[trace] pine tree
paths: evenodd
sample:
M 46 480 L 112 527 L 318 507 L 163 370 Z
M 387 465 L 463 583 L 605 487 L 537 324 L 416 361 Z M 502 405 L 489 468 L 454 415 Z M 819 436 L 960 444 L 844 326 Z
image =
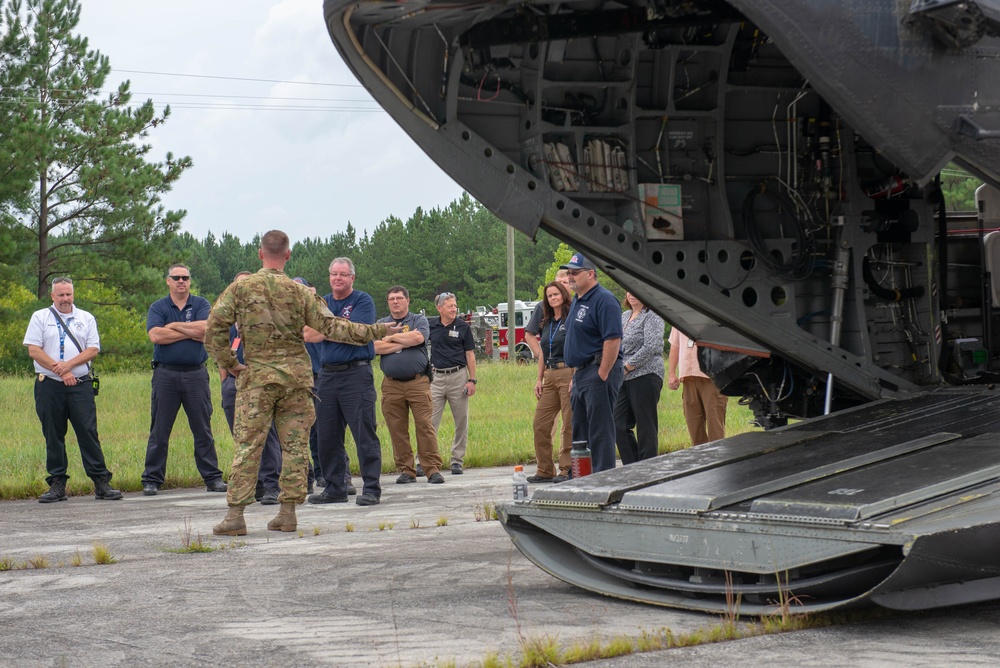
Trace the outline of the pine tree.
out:
M 163 163 L 146 162 L 151 146 L 144 141 L 149 131 L 168 119 L 169 106 L 158 116 L 151 100 L 133 106 L 128 80 L 102 99 L 102 91 L 111 69 L 109 58 L 90 48 L 86 37 L 74 34 L 80 15 L 80 0 L 11 0 L 4 13 L 0 43 L 16 45 L 22 52 L 11 56 L 20 78 L 3 91 L 3 98 L 19 121 L 4 131 L 4 144 L 12 149 L 0 153 L 0 161 L 14 159 L 29 164 L 35 185 L 30 196 L 8 203 L 8 214 L 15 224 L 29 230 L 38 244 L 32 258 L 36 264 L 39 299 L 45 296 L 50 278 L 61 273 L 109 283 L 122 292 L 134 291 L 151 273 L 140 269 L 165 262 L 161 250 L 180 225 L 186 211 L 165 211 L 159 199 L 192 163 L 190 157 L 176 158 L 168 152 Z M 13 168 L 0 162 L 0 173 Z

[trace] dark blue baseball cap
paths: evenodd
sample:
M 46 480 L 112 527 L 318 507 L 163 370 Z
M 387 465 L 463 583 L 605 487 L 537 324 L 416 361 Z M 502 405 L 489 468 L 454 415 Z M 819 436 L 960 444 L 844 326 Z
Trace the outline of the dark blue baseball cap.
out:
M 598 268 L 592 262 L 587 259 L 580 253 L 576 251 L 571 258 L 568 263 L 561 265 L 559 269 L 567 269 L 576 270 L 580 269 L 595 270 Z

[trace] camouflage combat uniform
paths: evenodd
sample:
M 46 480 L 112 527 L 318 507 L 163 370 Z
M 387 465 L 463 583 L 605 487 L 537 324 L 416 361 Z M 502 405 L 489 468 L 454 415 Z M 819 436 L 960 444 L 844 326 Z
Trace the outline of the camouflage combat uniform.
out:
M 311 362 L 304 345 L 303 326 L 307 325 L 335 341 L 360 345 L 387 335 L 386 325 L 364 325 L 334 316 L 320 298 L 276 269 L 262 269 L 255 274 L 230 285 L 215 302 L 207 322 L 205 347 L 221 368 L 229 370 L 238 364 L 230 345 L 228 328 L 237 322 L 244 347 L 246 369 L 237 378 L 237 400 L 234 431 L 236 446 L 228 493 L 228 504 L 245 506 L 252 503 L 262 450 L 272 419 L 277 428 L 282 452 L 279 502 L 303 503 L 306 497 L 309 430 L 315 419 L 311 390 L 313 382 Z

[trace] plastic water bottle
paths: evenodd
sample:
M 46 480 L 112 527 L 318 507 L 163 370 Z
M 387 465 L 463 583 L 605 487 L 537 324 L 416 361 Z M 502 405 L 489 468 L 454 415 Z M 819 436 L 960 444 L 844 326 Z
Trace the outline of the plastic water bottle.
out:
M 513 490 L 513 500 L 528 499 L 528 484 L 526 475 L 523 471 L 523 466 L 517 465 L 514 469 L 514 473 L 512 478 Z
M 591 452 L 586 441 L 574 441 L 572 444 L 571 457 L 571 464 L 572 478 L 577 478 L 588 475 L 592 473 L 592 463 Z

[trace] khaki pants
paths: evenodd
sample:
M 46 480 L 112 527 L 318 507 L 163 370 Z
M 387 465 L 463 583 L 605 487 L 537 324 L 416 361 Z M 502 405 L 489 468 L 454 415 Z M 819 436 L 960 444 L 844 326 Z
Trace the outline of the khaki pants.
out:
M 455 426 L 454 438 L 451 450 L 451 465 L 463 465 L 467 447 L 469 398 L 464 391 L 468 376 L 468 368 L 463 368 L 456 372 L 448 374 L 437 373 L 431 387 L 433 406 L 432 421 L 436 433 L 438 433 L 446 402 L 451 410 Z M 423 461 L 421 457 L 421 466 Z
M 425 375 L 404 383 L 388 377 L 383 378 L 381 406 L 382 411 L 391 440 L 396 467 L 402 472 L 415 477 L 414 457 L 409 432 L 409 412 L 413 415 L 419 460 L 426 476 L 429 477 L 440 470 L 441 461 L 436 434 L 432 420 L 432 400 L 429 380 Z
M 725 421 L 728 398 L 721 394 L 709 378 L 689 376 L 682 379 L 682 391 L 683 409 L 692 445 L 695 445 L 724 438 L 725 434 Z
M 562 413 L 562 424 L 561 445 L 558 460 L 560 475 L 569 475 L 571 466 L 572 430 L 572 413 L 569 388 L 573 375 L 573 368 L 549 369 L 544 370 L 542 393 L 537 404 L 533 422 L 534 444 L 537 463 L 536 475 L 547 479 L 556 475 L 553 463 L 553 453 L 554 427 L 558 415 Z

